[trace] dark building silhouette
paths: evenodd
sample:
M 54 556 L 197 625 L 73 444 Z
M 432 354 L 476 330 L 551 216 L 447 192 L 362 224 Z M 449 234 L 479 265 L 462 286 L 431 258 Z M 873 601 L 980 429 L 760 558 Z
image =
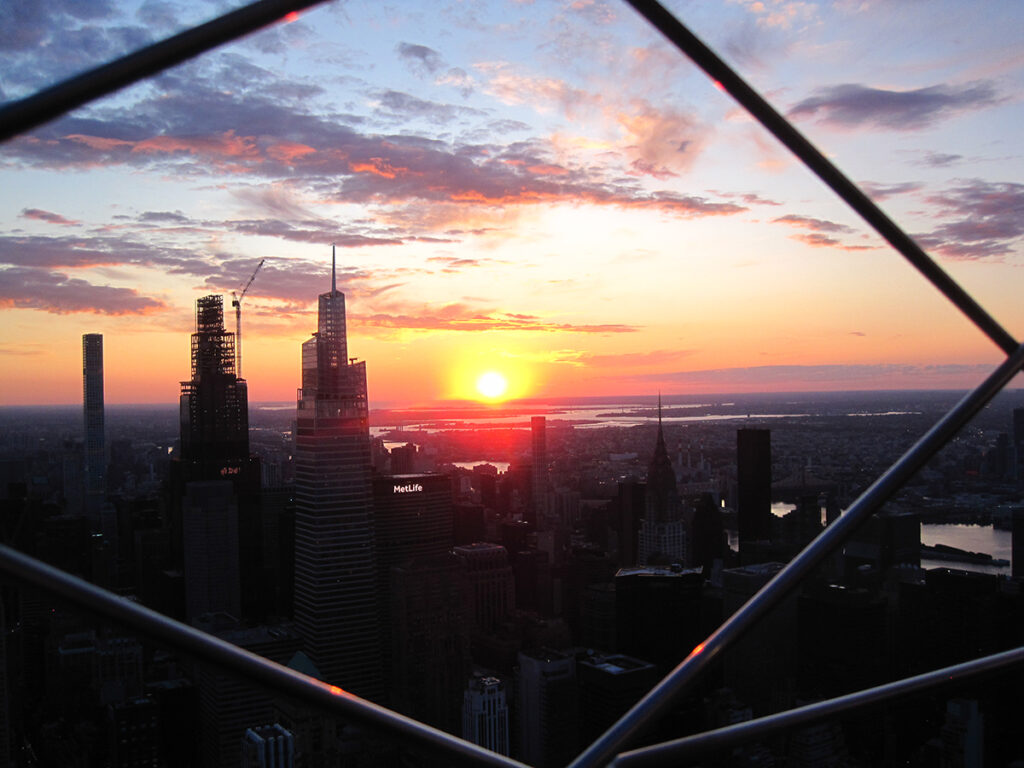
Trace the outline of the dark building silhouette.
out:
M 850 589 L 834 584 L 812 584 L 798 599 L 798 641 L 799 687 L 802 695 L 825 698 L 837 696 L 879 684 L 892 678 L 890 666 L 893 655 L 886 601 L 882 595 L 861 589 Z
M 797 596 L 787 598 L 760 621 L 724 655 L 724 678 L 726 685 L 742 693 L 742 697 L 752 705 L 757 716 L 770 710 L 774 692 L 791 688 L 796 677 L 797 661 Z M 726 569 L 722 572 L 723 590 L 723 617 L 731 616 L 785 566 L 779 562 L 767 562 Z
M 201 765 L 211 768 L 242 768 L 243 739 L 246 729 L 270 722 L 273 715 L 273 694 L 267 690 L 249 683 L 211 664 L 200 664 L 195 673 L 199 695 L 199 740 Z M 232 644 L 281 664 L 287 663 L 298 650 L 301 641 L 289 625 L 239 628 L 229 618 L 221 614 L 207 616 L 199 628 Z M 178 738 L 195 738 L 195 734 L 179 734 Z
M 661 418 L 661 404 L 659 395 L 658 414 L 658 427 L 654 454 L 648 469 L 647 477 L 644 519 L 639 531 L 638 542 L 638 564 L 689 564 L 688 545 L 681 500 L 678 492 L 676 478 L 665 444 Z
M 646 493 L 646 484 L 633 479 L 618 482 L 615 502 L 616 522 L 616 530 L 618 545 L 618 562 L 623 567 L 632 567 L 638 564 L 638 538 L 640 526 L 644 517 Z
M 181 382 L 180 405 L 180 458 L 171 465 L 172 504 L 171 551 L 174 565 L 183 569 L 186 611 L 184 618 L 191 621 L 207 610 L 227 611 L 239 619 L 257 619 L 265 613 L 264 597 L 271 592 L 263 581 L 261 548 L 260 471 L 259 460 L 249 454 L 247 383 L 236 376 L 235 335 L 224 328 L 223 296 L 207 295 L 196 301 L 196 329 L 191 338 L 191 380 Z M 240 598 L 220 602 L 196 613 L 189 611 L 189 593 L 193 594 L 192 606 L 207 605 L 207 599 L 195 600 L 198 590 L 206 590 L 210 580 L 223 577 L 232 594 L 237 589 Z M 190 483 L 228 483 L 230 491 L 189 491 Z M 235 531 L 231 540 L 224 538 L 228 529 Z M 214 527 L 220 532 L 212 536 Z
M 470 649 L 465 610 L 465 574 L 462 562 L 454 554 L 446 553 L 412 560 L 391 569 L 391 592 L 393 675 L 393 704 L 400 712 L 453 734 L 462 733 L 462 701 L 470 670 Z
M 108 753 L 108 764 L 113 768 L 140 768 L 159 765 L 160 749 L 160 712 L 158 702 L 150 697 L 133 697 L 124 701 L 109 705 L 107 709 Z
M 483 505 L 466 502 L 461 502 L 453 505 L 453 543 L 457 545 L 466 545 L 486 539 L 486 530 L 485 509 Z
M 409 443 L 403 446 L 398 446 L 390 450 L 390 474 L 396 475 L 411 474 L 416 471 L 416 463 L 417 447 L 414 443 Z
M 186 480 L 228 479 L 241 473 L 249 458 L 247 385 L 244 379 L 238 379 L 235 372 L 235 336 L 224 328 L 223 296 L 210 295 L 198 299 L 196 305 L 196 328 L 191 341 L 191 380 L 181 382 L 180 408 L 182 461 L 186 466 Z
M 452 504 L 452 484 L 449 476 L 437 474 L 408 474 L 404 475 L 374 475 L 373 480 L 373 514 L 375 533 L 378 609 L 381 620 L 380 642 L 382 651 L 385 683 L 391 679 L 391 569 L 414 559 L 446 554 L 451 547 L 453 535 Z
M 515 578 L 505 547 L 494 543 L 477 542 L 472 544 L 456 546 L 452 551 L 463 562 L 466 574 L 468 614 L 471 632 L 485 633 L 493 631 L 515 609 Z
M 699 571 L 674 568 L 636 567 L 620 569 L 615 577 L 616 632 L 617 650 L 624 654 L 655 663 L 663 673 L 685 658 L 704 637 L 701 621 L 702 578 Z
M 318 331 L 302 345 L 302 386 L 298 399 L 295 444 L 295 550 L 294 617 L 307 653 L 326 680 L 366 698 L 381 699 L 382 682 L 372 501 L 371 462 L 365 363 L 348 359 L 344 295 L 336 289 L 332 256 L 332 289 L 318 297 Z
M 520 749 L 519 760 L 538 768 L 551 768 L 567 765 L 577 753 L 578 699 L 575 657 L 570 654 L 543 648 L 538 650 L 518 653 L 518 682 Z
M 513 564 L 515 583 L 516 607 L 522 610 L 534 611 L 548 617 L 553 616 L 552 567 L 548 551 L 533 548 L 529 548 L 514 553 Z
M 185 613 L 186 622 L 191 623 L 208 613 L 224 613 L 241 618 L 241 593 L 239 559 L 238 509 L 231 483 L 227 481 L 196 482 L 187 484 L 182 506 L 184 541 Z
M 546 438 L 546 418 L 542 416 L 533 416 L 531 420 L 531 501 L 528 520 L 543 527 L 548 527 L 547 514 L 548 464 Z
M 720 506 L 716 504 L 712 494 L 704 492 L 696 503 L 692 526 L 691 565 L 701 568 L 705 578 L 709 578 L 713 566 L 716 560 L 724 562 L 727 545 L 727 540 Z
M 1011 517 L 1011 561 L 1012 577 L 1016 579 L 1024 579 L 1024 507 L 1017 507 L 1012 510 Z
M 106 489 L 106 469 L 104 391 L 103 338 L 102 334 L 85 334 L 82 338 L 83 362 L 83 394 L 85 445 L 84 455 L 86 507 L 90 517 L 97 517 Z
M 590 584 L 583 591 L 580 609 L 580 636 L 583 645 L 589 648 L 604 649 L 618 649 L 616 626 L 616 597 L 614 581 L 607 583 Z
M 1013 431 L 1013 443 L 1016 474 L 1017 482 L 1024 481 L 1024 408 L 1015 408 L 1012 413 Z
M 741 560 L 743 560 L 744 543 L 771 540 L 771 454 L 770 429 L 739 429 L 737 433 L 737 502 L 738 528 Z
M 891 568 L 904 566 L 919 567 L 921 546 L 920 537 L 920 518 L 916 513 L 908 512 L 895 513 L 884 510 L 866 521 L 843 546 L 843 566 L 846 582 L 850 583 L 867 578 L 878 578 L 884 576 Z
M 584 743 L 592 743 L 623 715 L 659 681 L 660 677 L 654 664 L 622 654 L 604 654 L 591 652 L 577 658 L 576 667 L 580 699 L 580 733 Z

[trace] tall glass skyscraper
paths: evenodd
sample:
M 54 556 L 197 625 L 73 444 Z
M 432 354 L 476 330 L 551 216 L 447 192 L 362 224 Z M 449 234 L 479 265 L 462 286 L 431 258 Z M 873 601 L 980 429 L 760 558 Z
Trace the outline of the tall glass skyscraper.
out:
M 333 252 L 332 248 L 332 289 L 318 297 L 318 331 L 302 345 L 302 382 L 297 405 L 297 430 L 295 442 L 295 555 L 294 616 L 308 654 L 324 679 L 362 697 L 379 700 L 383 694 L 375 568 L 370 446 L 365 363 L 347 358 L 344 295 L 336 289 Z

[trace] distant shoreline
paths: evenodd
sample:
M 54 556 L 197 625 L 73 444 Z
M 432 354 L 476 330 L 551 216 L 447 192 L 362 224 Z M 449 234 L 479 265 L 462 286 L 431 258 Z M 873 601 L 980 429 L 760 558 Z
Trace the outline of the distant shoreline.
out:
M 963 395 L 970 390 L 964 389 L 865 389 L 861 390 L 822 390 L 763 392 L 736 392 L 675 394 L 661 393 L 663 406 L 686 405 L 712 400 L 714 406 L 737 405 L 741 402 L 755 402 L 808 399 L 816 402 L 854 398 L 869 398 L 874 399 L 915 396 L 937 398 Z M 528 409 L 540 406 L 563 407 L 577 405 L 623 404 L 642 405 L 657 405 L 659 394 L 623 394 L 606 396 L 538 397 L 505 400 L 497 403 L 469 400 L 439 400 L 414 403 L 371 402 L 371 411 L 406 411 L 464 409 L 492 410 L 513 408 Z M 0 404 L 0 410 L 62 409 L 81 408 L 81 401 L 50 404 Z M 138 409 L 143 408 L 178 408 L 177 401 L 143 403 L 106 403 L 107 408 Z M 250 408 L 276 409 L 294 406 L 294 400 L 250 402 Z M 1008 388 L 1001 393 L 1024 395 L 1024 387 Z

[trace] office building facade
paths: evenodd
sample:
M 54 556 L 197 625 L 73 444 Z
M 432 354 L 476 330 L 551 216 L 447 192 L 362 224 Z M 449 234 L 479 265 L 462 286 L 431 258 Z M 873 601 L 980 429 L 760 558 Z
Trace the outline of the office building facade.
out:
M 501 755 L 510 756 L 509 717 L 509 710 L 506 694 L 506 685 L 501 679 L 491 676 L 477 677 L 471 679 L 464 695 L 462 714 L 463 718 L 462 738 Z
M 371 460 L 365 363 L 348 359 L 344 295 L 336 289 L 333 264 L 331 290 L 318 296 L 318 331 L 302 345 L 302 386 L 298 396 L 295 444 L 295 537 L 294 619 L 305 644 L 306 652 L 327 681 L 363 697 L 381 699 L 382 682 L 371 476 Z

